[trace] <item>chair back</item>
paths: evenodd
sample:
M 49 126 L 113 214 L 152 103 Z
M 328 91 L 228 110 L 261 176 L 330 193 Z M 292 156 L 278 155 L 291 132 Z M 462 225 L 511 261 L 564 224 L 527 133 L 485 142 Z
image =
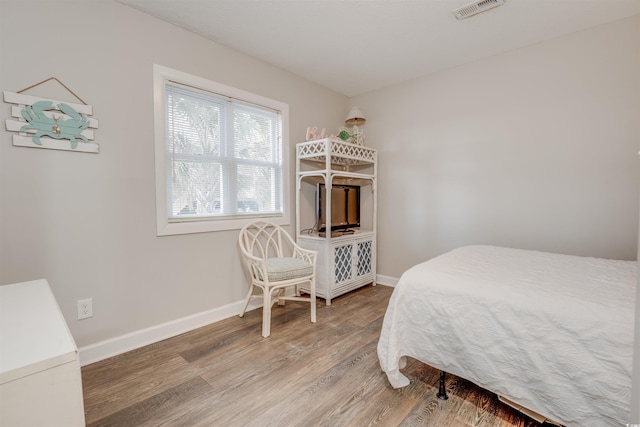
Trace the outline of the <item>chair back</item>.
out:
M 244 255 L 264 260 L 268 258 L 279 258 L 284 257 L 287 249 L 293 242 L 290 236 L 278 225 L 264 221 L 259 221 L 246 225 L 241 231 L 239 237 L 239 245 Z

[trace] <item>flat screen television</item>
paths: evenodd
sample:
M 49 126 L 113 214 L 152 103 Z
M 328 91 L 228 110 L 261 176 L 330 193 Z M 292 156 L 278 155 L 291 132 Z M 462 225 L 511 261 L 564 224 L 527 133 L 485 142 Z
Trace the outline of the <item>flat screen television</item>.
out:
M 360 187 L 353 185 L 332 185 L 331 192 L 331 230 L 344 230 L 360 227 Z M 325 211 L 326 205 L 326 188 L 324 184 L 318 183 L 316 193 L 317 223 L 319 232 L 326 232 L 327 226 L 327 220 Z

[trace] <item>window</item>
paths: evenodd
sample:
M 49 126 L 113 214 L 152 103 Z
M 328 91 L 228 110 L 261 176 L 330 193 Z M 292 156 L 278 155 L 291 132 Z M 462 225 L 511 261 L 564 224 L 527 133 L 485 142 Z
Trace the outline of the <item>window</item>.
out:
M 156 65 L 154 71 L 157 235 L 165 235 L 236 229 L 257 218 L 264 218 L 281 225 L 289 224 L 287 145 L 288 105 L 205 79 Z

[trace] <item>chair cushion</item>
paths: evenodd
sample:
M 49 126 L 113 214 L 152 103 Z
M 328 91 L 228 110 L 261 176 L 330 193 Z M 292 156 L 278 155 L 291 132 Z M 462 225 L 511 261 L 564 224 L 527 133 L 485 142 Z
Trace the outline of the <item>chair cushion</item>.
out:
M 265 262 L 269 281 L 278 281 L 287 280 L 300 277 L 308 276 L 313 273 L 313 268 L 312 264 L 297 258 L 268 258 Z

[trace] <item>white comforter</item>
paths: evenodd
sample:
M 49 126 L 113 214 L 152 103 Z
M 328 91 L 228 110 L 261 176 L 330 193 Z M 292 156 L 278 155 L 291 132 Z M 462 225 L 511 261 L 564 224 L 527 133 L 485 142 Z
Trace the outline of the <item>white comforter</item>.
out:
M 378 348 L 379 363 L 394 388 L 406 386 L 410 381 L 399 371 L 404 365 L 404 356 L 409 356 L 436 368 L 464 378 L 567 426 L 619 426 L 629 422 L 636 271 L 636 262 L 598 259 L 488 246 L 466 246 L 415 266 L 403 274 L 391 297 L 384 321 Z

